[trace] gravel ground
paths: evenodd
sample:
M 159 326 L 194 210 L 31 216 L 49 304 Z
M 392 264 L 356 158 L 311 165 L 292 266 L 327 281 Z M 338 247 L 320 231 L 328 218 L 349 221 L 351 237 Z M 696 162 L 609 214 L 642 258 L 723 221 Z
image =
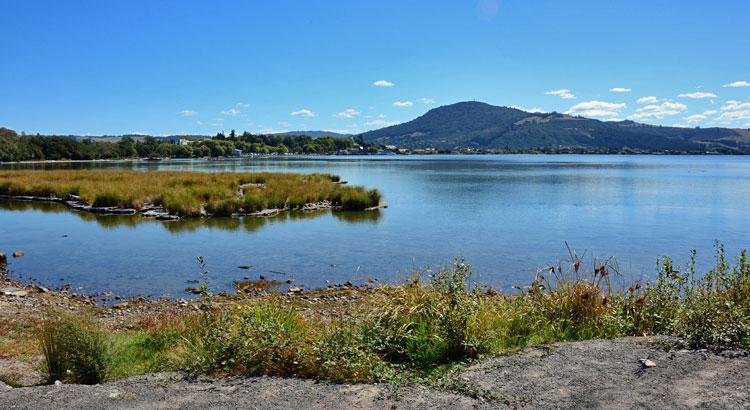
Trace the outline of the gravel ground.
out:
M 745 351 L 723 353 L 719 355 L 704 351 L 673 350 L 668 351 L 656 344 L 656 340 L 648 338 L 625 338 L 613 340 L 599 340 L 555 345 L 549 348 L 530 348 L 513 355 L 493 358 L 469 367 L 462 376 L 473 385 L 531 408 L 671 408 L 724 408 L 729 409 L 750 408 L 750 358 Z M 651 367 L 644 366 L 641 359 L 649 359 Z
M 395 391 L 387 386 L 373 385 L 350 385 L 325 383 L 308 380 L 267 377 L 241 378 L 195 381 L 190 381 L 166 373 L 128 379 L 109 384 L 96 386 L 66 385 L 14 389 L 0 394 L 0 405 L 7 409 L 56 409 L 64 408 L 87 409 L 164 409 L 244 408 L 255 409 L 328 409 L 332 408 L 353 409 L 405 408 L 422 409 L 443 408 L 470 408 L 481 402 L 463 396 L 429 389 L 419 386 L 402 387 Z
M 460 392 L 452 393 L 419 386 L 392 386 L 371 384 L 351 385 L 269 377 L 187 380 L 176 374 L 147 375 L 98 386 L 69 385 L 29 387 L 10 389 L 0 386 L 0 407 L 11 409 L 53 409 L 66 408 L 89 409 L 126 408 L 158 409 L 187 408 L 255 408 L 272 409 L 301 408 L 308 409 L 341 408 L 349 409 L 384 408 L 428 409 L 437 408 L 639 408 L 750 408 L 750 358 L 745 351 L 725 352 L 719 355 L 704 351 L 666 350 L 652 338 L 624 338 L 615 340 L 578 342 L 530 348 L 516 354 L 488 359 L 466 368 L 455 385 L 463 387 Z M 477 399 L 468 395 L 486 398 Z

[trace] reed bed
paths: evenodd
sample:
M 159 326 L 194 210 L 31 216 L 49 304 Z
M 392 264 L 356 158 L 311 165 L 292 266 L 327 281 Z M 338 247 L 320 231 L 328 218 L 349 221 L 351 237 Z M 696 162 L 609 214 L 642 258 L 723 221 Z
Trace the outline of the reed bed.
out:
M 376 190 L 368 190 L 362 187 L 339 184 L 339 176 L 323 174 L 263 173 L 211 173 L 167 171 L 63 170 L 16 170 L 12 171 L 0 171 L 0 195 L 15 196 L 32 196 L 48 198 L 64 198 L 72 195 L 77 196 L 90 205 L 98 207 L 141 208 L 148 204 L 161 205 L 171 213 L 186 217 L 204 215 L 226 216 L 238 213 L 251 213 L 267 209 L 299 209 L 305 205 L 327 201 L 343 210 L 362 210 L 378 206 L 382 195 Z

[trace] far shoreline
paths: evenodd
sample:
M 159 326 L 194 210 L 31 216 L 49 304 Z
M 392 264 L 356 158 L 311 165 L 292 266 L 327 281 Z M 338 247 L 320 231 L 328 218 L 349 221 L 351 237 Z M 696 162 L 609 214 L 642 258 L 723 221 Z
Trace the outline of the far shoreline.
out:
M 227 156 L 219 157 L 179 158 L 175 157 L 155 158 L 140 157 L 136 158 L 104 159 L 85 159 L 81 160 L 71 159 L 48 160 L 12 161 L 0 161 L 0 166 L 6 165 L 63 164 L 69 163 L 73 164 L 82 163 L 125 163 L 132 162 L 157 163 L 163 161 L 189 162 L 194 161 L 238 161 L 258 159 L 276 159 L 280 160 L 301 158 L 308 159 L 329 159 L 329 157 L 344 158 L 365 158 L 369 157 L 388 158 L 418 156 L 422 157 L 445 156 L 518 156 L 522 155 L 545 156 L 561 156 L 565 155 L 588 156 L 618 156 L 627 157 L 640 156 L 707 157 L 748 157 L 750 153 L 692 152 L 663 152 L 659 151 L 649 152 L 550 152 L 522 151 L 520 152 L 427 152 L 378 154 L 288 154 L 284 155 L 262 154 L 238 157 Z

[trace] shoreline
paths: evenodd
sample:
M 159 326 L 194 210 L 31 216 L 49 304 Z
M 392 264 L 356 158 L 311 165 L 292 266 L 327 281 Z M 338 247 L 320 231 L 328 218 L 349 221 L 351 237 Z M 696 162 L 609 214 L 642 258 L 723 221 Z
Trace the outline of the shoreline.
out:
M 620 152 L 616 153 L 594 152 L 541 152 L 530 151 L 526 152 L 419 152 L 380 154 L 338 154 L 334 153 L 326 154 L 287 154 L 283 155 L 259 154 L 249 156 L 235 157 L 228 156 L 224 157 L 176 158 L 169 157 L 156 159 L 144 158 L 97 159 L 83 160 L 64 159 L 60 160 L 0 161 L 0 166 L 5 165 L 85 163 L 103 163 L 134 162 L 157 163 L 163 161 L 183 161 L 187 162 L 199 160 L 210 161 L 236 161 L 256 159 L 287 159 L 306 158 L 313 159 L 323 157 L 341 157 L 345 158 L 358 157 L 398 157 L 421 156 L 429 157 L 438 155 L 455 156 L 500 155 L 514 156 L 519 155 L 550 156 L 572 155 L 591 156 L 621 156 L 625 157 L 636 156 L 673 156 L 678 157 L 691 156 L 702 157 L 706 156 L 711 157 L 717 156 L 724 157 L 743 157 L 750 156 L 750 153 L 694 152 Z

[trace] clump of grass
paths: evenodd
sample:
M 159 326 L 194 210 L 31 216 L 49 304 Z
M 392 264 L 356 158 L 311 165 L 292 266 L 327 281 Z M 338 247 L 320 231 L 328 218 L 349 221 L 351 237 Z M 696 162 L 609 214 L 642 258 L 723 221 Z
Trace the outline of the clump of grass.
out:
M 110 357 L 110 345 L 107 335 L 98 324 L 91 319 L 64 314 L 58 313 L 48 316 L 41 326 L 39 337 L 40 347 L 43 353 L 47 370 L 51 381 L 59 380 L 85 384 L 95 384 L 103 382 L 106 378 Z
M 179 347 L 187 320 L 183 318 L 151 318 L 140 330 L 120 333 L 107 332 L 98 322 L 86 315 L 75 315 L 57 311 L 49 312 L 39 328 L 37 336 L 40 349 L 44 357 L 49 382 L 58 381 L 85 384 L 96 384 L 131 376 L 150 372 L 175 369 L 174 360 L 169 354 Z

